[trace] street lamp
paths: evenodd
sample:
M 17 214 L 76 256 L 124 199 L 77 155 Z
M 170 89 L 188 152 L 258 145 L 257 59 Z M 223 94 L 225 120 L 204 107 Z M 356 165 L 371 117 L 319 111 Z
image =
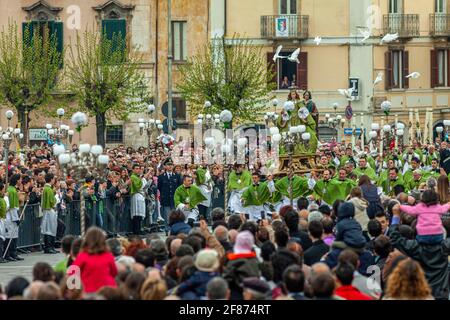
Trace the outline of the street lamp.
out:
M 144 133 L 144 129 L 147 133 L 148 137 L 148 143 L 149 149 L 151 144 L 153 135 L 155 133 L 162 133 L 163 127 L 163 126 L 160 120 L 158 119 L 153 118 L 153 114 L 156 108 L 153 104 L 149 104 L 147 107 L 147 112 L 150 118 L 147 120 L 140 118 L 138 120 L 138 124 L 140 132 L 141 137 Z
M 59 119 L 57 125 L 53 127 L 53 124 L 49 123 L 46 124 L 47 133 L 49 137 L 49 138 L 53 139 L 54 137 L 55 141 L 55 144 L 58 144 L 63 143 L 63 139 L 67 139 L 70 144 L 72 141 L 73 136 L 74 132 L 75 131 L 71 130 L 69 126 L 62 123 L 62 118 L 65 114 L 65 110 L 62 108 L 58 108 L 57 110 L 57 114 Z
M 81 236 L 84 236 L 85 232 L 85 214 L 84 191 L 84 184 L 87 177 L 93 177 L 97 179 L 106 175 L 106 170 L 109 160 L 109 156 L 103 153 L 103 148 L 99 145 L 94 145 L 92 146 L 86 143 L 81 143 L 81 130 L 83 126 L 87 125 L 87 115 L 80 112 L 72 116 L 72 120 L 76 126 L 80 136 L 80 143 L 78 151 L 69 153 L 63 145 L 54 144 L 53 149 L 53 153 L 56 157 L 60 168 L 63 172 L 63 176 L 67 178 L 68 172 L 77 182 L 82 184 L 80 191 L 80 228 Z M 96 226 L 96 215 L 94 211 L 92 218 L 92 224 Z
M 8 161 L 9 151 L 12 141 L 14 140 L 20 145 L 20 141 L 24 136 L 20 128 L 11 128 L 10 123 L 15 113 L 11 110 L 5 111 L 5 115 L 8 121 L 6 130 L 2 130 L 0 126 L 1 135 L 1 139 L 3 142 L 4 153 L 5 173 L 5 181 L 6 187 L 8 184 Z

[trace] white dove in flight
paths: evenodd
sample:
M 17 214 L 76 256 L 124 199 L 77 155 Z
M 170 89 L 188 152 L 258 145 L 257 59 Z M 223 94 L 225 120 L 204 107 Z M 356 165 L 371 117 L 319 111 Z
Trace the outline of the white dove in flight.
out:
M 351 88 L 347 89 L 338 89 L 338 91 L 342 96 L 346 97 L 348 101 L 353 101 L 355 99 L 352 95 L 352 94 L 354 90 L 354 88 Z
M 280 53 L 282 49 L 282 45 L 279 45 L 277 48 L 277 49 L 274 55 L 273 60 L 275 63 L 277 60 L 278 59 L 283 59 L 288 57 L 286 56 L 280 56 Z
M 320 45 L 320 44 L 322 40 L 323 39 L 319 36 L 317 36 L 314 38 L 314 43 L 315 41 L 316 45 Z
M 374 84 L 374 86 L 383 81 L 383 73 L 381 72 L 379 72 L 375 80 L 373 86 Z
M 292 62 L 296 62 L 298 64 L 301 62 L 298 59 L 298 57 L 300 53 L 300 48 L 296 49 L 288 58 L 288 60 Z
M 363 36 L 363 40 L 362 38 L 361 42 L 365 42 L 366 40 L 370 38 L 371 34 L 371 30 L 370 29 L 368 30 L 360 30 L 362 29 L 359 30 L 360 34 Z
M 398 33 L 392 34 L 389 33 L 385 35 L 384 36 L 381 40 L 380 44 L 391 42 L 396 40 L 397 38 L 398 40 Z
M 420 77 L 420 73 L 418 72 L 412 72 L 412 73 L 406 76 L 406 78 L 418 79 Z

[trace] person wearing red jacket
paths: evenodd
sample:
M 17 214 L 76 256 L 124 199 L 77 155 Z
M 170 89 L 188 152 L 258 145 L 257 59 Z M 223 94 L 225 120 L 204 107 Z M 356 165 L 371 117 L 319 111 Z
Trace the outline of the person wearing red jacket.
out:
M 371 297 L 359 291 L 356 287 L 352 286 L 353 277 L 354 277 L 355 268 L 349 263 L 340 263 L 335 269 L 334 274 L 335 272 L 336 281 L 338 286 L 335 291 L 335 295 L 344 299 L 349 300 L 372 300 Z
M 90 227 L 87 232 L 82 247 L 82 251 L 77 257 L 72 266 L 78 266 L 80 269 L 81 282 L 85 293 L 94 293 L 104 286 L 117 287 L 115 278 L 118 273 L 114 257 L 108 250 L 106 244 L 106 238 L 103 231 L 96 227 Z M 73 276 L 74 269 L 72 268 L 68 270 L 68 276 Z

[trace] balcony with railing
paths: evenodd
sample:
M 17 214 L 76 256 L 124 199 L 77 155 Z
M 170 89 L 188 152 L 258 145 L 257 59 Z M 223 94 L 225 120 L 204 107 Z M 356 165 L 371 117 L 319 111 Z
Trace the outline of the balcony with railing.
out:
M 384 34 L 390 33 L 393 34 L 398 33 L 399 38 L 408 38 L 417 37 L 420 35 L 420 31 L 419 14 L 388 14 L 383 16 L 383 30 Z
M 261 16 L 261 37 L 265 39 L 304 39 L 308 38 L 308 32 L 309 16 L 301 15 L 270 15 L 268 16 Z
M 450 14 L 442 13 L 433 13 L 435 14 L 430 14 L 430 36 L 435 37 L 446 37 L 450 36 Z

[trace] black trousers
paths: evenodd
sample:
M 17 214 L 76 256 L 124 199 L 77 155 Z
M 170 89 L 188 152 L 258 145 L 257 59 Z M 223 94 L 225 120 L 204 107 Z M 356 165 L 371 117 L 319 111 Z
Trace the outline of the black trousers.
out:
M 4 253 L 3 247 L 4 245 L 4 241 L 1 237 L 0 240 L 0 261 L 3 257 L 3 253 Z
M 132 230 L 133 234 L 137 235 L 141 234 L 141 226 L 143 217 L 139 216 L 134 216 L 132 219 Z
M 56 237 L 48 235 L 44 235 L 43 237 L 44 243 L 44 250 L 45 252 L 54 250 L 55 246 L 55 243 Z
M 5 259 L 6 257 L 10 257 L 14 258 L 17 257 L 17 240 L 19 239 L 15 238 L 11 239 L 12 238 L 8 238 L 4 241 L 3 246 L 3 252 L 6 252 Z M 9 248 L 7 250 L 7 248 L 9 244 Z

